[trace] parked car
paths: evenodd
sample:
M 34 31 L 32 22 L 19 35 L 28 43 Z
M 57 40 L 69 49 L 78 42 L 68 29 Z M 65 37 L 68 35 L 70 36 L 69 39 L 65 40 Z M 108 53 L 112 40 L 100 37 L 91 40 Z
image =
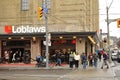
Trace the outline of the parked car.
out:
M 112 61 L 113 60 L 117 60 L 117 53 L 112 53 L 111 56 Z
M 118 52 L 117 56 L 117 60 L 120 64 L 120 52 Z
M 117 60 L 118 58 L 118 51 L 113 51 L 111 54 L 111 59 L 113 60 Z

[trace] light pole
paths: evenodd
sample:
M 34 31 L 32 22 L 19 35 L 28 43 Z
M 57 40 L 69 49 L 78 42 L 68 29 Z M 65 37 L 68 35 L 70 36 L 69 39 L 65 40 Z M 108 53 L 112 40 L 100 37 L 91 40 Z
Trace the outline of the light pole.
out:
M 47 11 L 45 16 L 46 22 L 46 68 L 50 67 L 48 66 L 49 64 L 49 52 L 48 39 L 48 14 Z M 47 10 L 47 0 L 45 0 L 45 6 Z
M 106 12 L 107 20 L 106 18 L 107 24 L 107 37 L 108 41 L 107 39 L 108 47 L 109 59 L 110 63 L 111 61 L 111 55 L 109 49 L 110 51 L 109 47 L 110 43 L 110 39 L 109 26 L 110 22 L 109 21 L 109 10 L 113 2 L 113 0 L 112 0 L 109 6 L 106 7 Z
M 50 67 L 49 66 L 49 49 L 48 42 L 49 42 L 48 38 L 49 34 L 48 29 L 48 11 L 47 4 L 47 0 L 42 0 L 43 4 L 42 6 L 44 10 L 44 14 L 43 12 L 45 19 L 46 32 L 45 35 L 46 39 L 45 43 L 46 41 L 46 48 L 45 52 L 46 60 L 46 68 Z

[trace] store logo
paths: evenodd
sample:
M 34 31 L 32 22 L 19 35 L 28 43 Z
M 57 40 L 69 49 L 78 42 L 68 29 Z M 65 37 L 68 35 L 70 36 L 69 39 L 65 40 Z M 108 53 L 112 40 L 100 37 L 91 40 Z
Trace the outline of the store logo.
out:
M 5 32 L 9 34 L 14 33 L 35 33 L 46 32 L 46 28 L 44 27 L 37 27 L 23 26 L 18 27 L 12 26 L 5 26 Z
M 9 34 L 13 33 L 12 32 L 12 26 L 5 26 L 5 32 Z

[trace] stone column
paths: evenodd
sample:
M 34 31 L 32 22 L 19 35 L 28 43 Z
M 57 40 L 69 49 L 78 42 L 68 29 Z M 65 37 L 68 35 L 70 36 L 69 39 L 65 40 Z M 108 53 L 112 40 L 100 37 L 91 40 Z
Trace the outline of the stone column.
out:
M 40 39 L 38 38 L 37 37 L 35 41 L 31 40 L 31 58 L 35 59 L 37 55 L 40 55 L 41 54 L 40 45 Z
M 80 54 L 83 52 L 85 52 L 85 39 L 83 38 L 77 38 L 76 41 L 76 51 Z

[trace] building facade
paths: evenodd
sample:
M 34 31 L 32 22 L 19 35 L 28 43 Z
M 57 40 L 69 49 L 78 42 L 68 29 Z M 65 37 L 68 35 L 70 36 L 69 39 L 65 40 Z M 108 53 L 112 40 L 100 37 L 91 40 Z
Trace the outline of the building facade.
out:
M 51 46 L 49 46 L 49 53 L 51 56 L 54 52 L 54 50 L 58 50 L 59 49 L 63 51 L 73 50 L 73 49 L 80 53 L 85 52 L 89 54 L 89 53 L 94 52 L 97 47 L 99 42 L 98 38 L 99 22 L 99 1 L 97 0 L 50 0 L 46 0 L 47 2 L 48 10 L 48 31 L 51 35 Z M 5 0 L 1 0 L 0 7 L 0 46 L 1 44 L 0 52 L 0 56 L 3 57 L 4 55 L 4 51 L 8 50 L 12 50 L 12 55 L 16 50 L 20 50 L 23 57 L 24 51 L 29 51 L 31 55 L 31 58 L 35 59 L 36 55 L 42 54 L 44 57 L 45 53 L 45 46 L 43 43 L 45 40 L 46 23 L 44 15 L 41 20 L 38 20 L 38 15 L 37 10 L 39 6 L 44 6 L 45 2 L 45 0 Z

